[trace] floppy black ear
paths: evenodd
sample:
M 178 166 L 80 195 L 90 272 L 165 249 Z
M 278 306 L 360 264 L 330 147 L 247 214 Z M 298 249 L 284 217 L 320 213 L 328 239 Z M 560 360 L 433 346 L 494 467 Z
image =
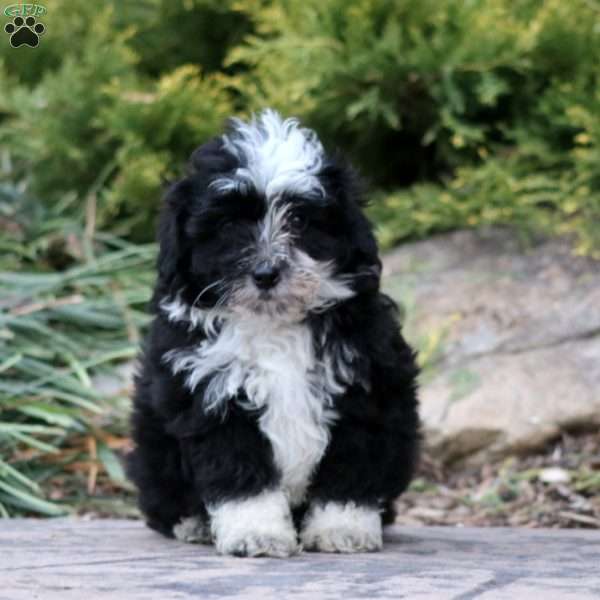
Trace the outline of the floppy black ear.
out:
M 329 195 L 342 205 L 347 222 L 347 229 L 350 233 L 351 246 L 347 263 L 347 267 L 353 278 L 353 287 L 357 293 L 379 290 L 382 267 L 378 254 L 378 246 L 369 221 L 363 211 L 363 207 L 367 205 L 366 196 L 366 184 L 357 171 L 338 154 L 326 165 L 321 174 L 321 180 L 324 184 Z
M 365 216 L 361 215 L 360 219 L 362 222 L 358 224 L 359 230 L 355 235 L 353 254 L 353 273 L 354 277 L 353 284 L 354 289 L 359 293 L 378 290 L 380 286 L 380 282 L 382 269 L 382 263 L 378 255 L 378 251 L 377 244 L 370 225 Z
M 163 201 L 163 205 L 159 221 L 158 232 L 159 251 L 157 265 L 159 280 L 159 287 L 162 293 L 177 291 L 181 276 L 185 269 L 185 262 L 187 255 L 187 243 L 184 233 L 184 226 L 194 194 L 193 185 L 190 179 L 186 178 L 175 183 L 168 189 Z
M 189 217 L 194 210 L 194 205 L 198 203 L 203 192 L 215 176 L 233 169 L 238 165 L 235 157 L 225 150 L 222 138 L 215 138 L 196 149 L 191 156 L 188 167 L 189 176 L 170 186 L 165 195 L 158 228 L 159 252 L 157 266 L 159 276 L 155 294 L 155 299 L 179 292 L 184 286 L 190 258 L 190 243 L 185 233 L 185 227 Z

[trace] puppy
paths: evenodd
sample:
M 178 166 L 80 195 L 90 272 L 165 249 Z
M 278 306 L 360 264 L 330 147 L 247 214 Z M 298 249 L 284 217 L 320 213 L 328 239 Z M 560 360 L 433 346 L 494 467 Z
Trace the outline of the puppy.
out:
M 393 302 L 379 291 L 381 264 L 372 230 L 362 211 L 361 189 L 354 171 L 326 153 L 314 132 L 268 109 L 249 122 L 233 120 L 227 133 L 194 151 L 188 176 L 169 187 L 159 227 L 158 279 L 152 304 L 155 316 L 146 340 L 136 384 L 132 425 L 135 448 L 129 458 L 128 474 L 139 489 L 139 504 L 150 528 L 188 542 L 214 543 L 219 554 L 286 557 L 303 549 L 327 552 L 363 552 L 382 548 L 382 524 L 393 519 L 392 502 L 409 484 L 418 455 L 417 368 L 413 352 L 401 336 Z

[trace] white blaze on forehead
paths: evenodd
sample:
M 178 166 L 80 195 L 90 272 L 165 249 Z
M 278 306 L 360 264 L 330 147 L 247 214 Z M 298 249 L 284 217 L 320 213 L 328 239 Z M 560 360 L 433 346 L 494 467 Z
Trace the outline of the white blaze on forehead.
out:
M 258 245 L 259 255 L 272 260 L 287 260 L 289 251 L 289 245 L 292 237 L 287 226 L 287 221 L 290 215 L 290 206 L 280 202 L 275 201 L 270 203 L 264 218 L 259 224 L 258 233 Z
M 221 177 L 211 184 L 217 189 L 224 192 L 247 188 L 253 188 L 271 200 L 286 192 L 324 197 L 324 191 L 317 176 L 323 165 L 324 150 L 314 131 L 300 127 L 298 120 L 293 118 L 283 119 L 277 112 L 267 109 L 247 123 L 237 119 L 233 119 L 233 131 L 223 136 L 224 148 L 237 158 L 241 165 L 232 176 Z

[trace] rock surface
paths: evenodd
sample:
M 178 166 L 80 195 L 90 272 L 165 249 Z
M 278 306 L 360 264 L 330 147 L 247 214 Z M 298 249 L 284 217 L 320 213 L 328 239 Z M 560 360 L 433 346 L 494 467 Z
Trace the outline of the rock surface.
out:
M 600 540 L 596 532 L 515 529 L 425 528 L 390 528 L 385 534 L 384 551 L 372 554 L 338 555 L 305 553 L 290 559 L 245 559 L 217 556 L 212 547 L 186 544 L 162 538 L 135 521 L 85 521 L 56 519 L 39 521 L 17 520 L 4 521 L 0 529 L 0 600 L 96 600 L 102 598 L 129 600 L 156 598 L 163 600 L 201 598 L 243 599 L 348 600 L 376 598 L 435 600 L 527 600 L 540 597 L 546 600 L 597 600 L 600 588 Z
M 418 347 L 425 367 L 422 379 L 422 414 L 428 447 L 448 461 L 468 456 L 471 461 L 490 455 L 535 448 L 564 429 L 580 426 L 600 425 L 600 263 L 574 256 L 566 242 L 553 240 L 524 248 L 509 231 L 492 230 L 485 232 L 457 232 L 402 246 L 384 258 L 385 289 L 402 304 L 406 315 L 405 331 L 409 340 Z

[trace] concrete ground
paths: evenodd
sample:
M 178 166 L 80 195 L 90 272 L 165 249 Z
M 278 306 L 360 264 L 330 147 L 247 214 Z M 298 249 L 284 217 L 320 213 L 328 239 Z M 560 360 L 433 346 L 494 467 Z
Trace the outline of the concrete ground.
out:
M 138 521 L 56 519 L 52 520 L 0 520 L 0 600 L 94 600 L 98 598 L 124 599 L 251 599 L 340 600 L 386 598 L 476 600 L 552 600 L 556 599 L 595 600 L 600 599 L 600 535 L 597 531 L 571 530 L 486 529 L 429 527 L 419 528 L 393 527 L 387 530 L 384 551 L 380 553 L 351 555 L 304 554 L 290 559 L 246 559 L 216 556 L 212 547 L 188 545 L 165 539 L 147 529 Z

